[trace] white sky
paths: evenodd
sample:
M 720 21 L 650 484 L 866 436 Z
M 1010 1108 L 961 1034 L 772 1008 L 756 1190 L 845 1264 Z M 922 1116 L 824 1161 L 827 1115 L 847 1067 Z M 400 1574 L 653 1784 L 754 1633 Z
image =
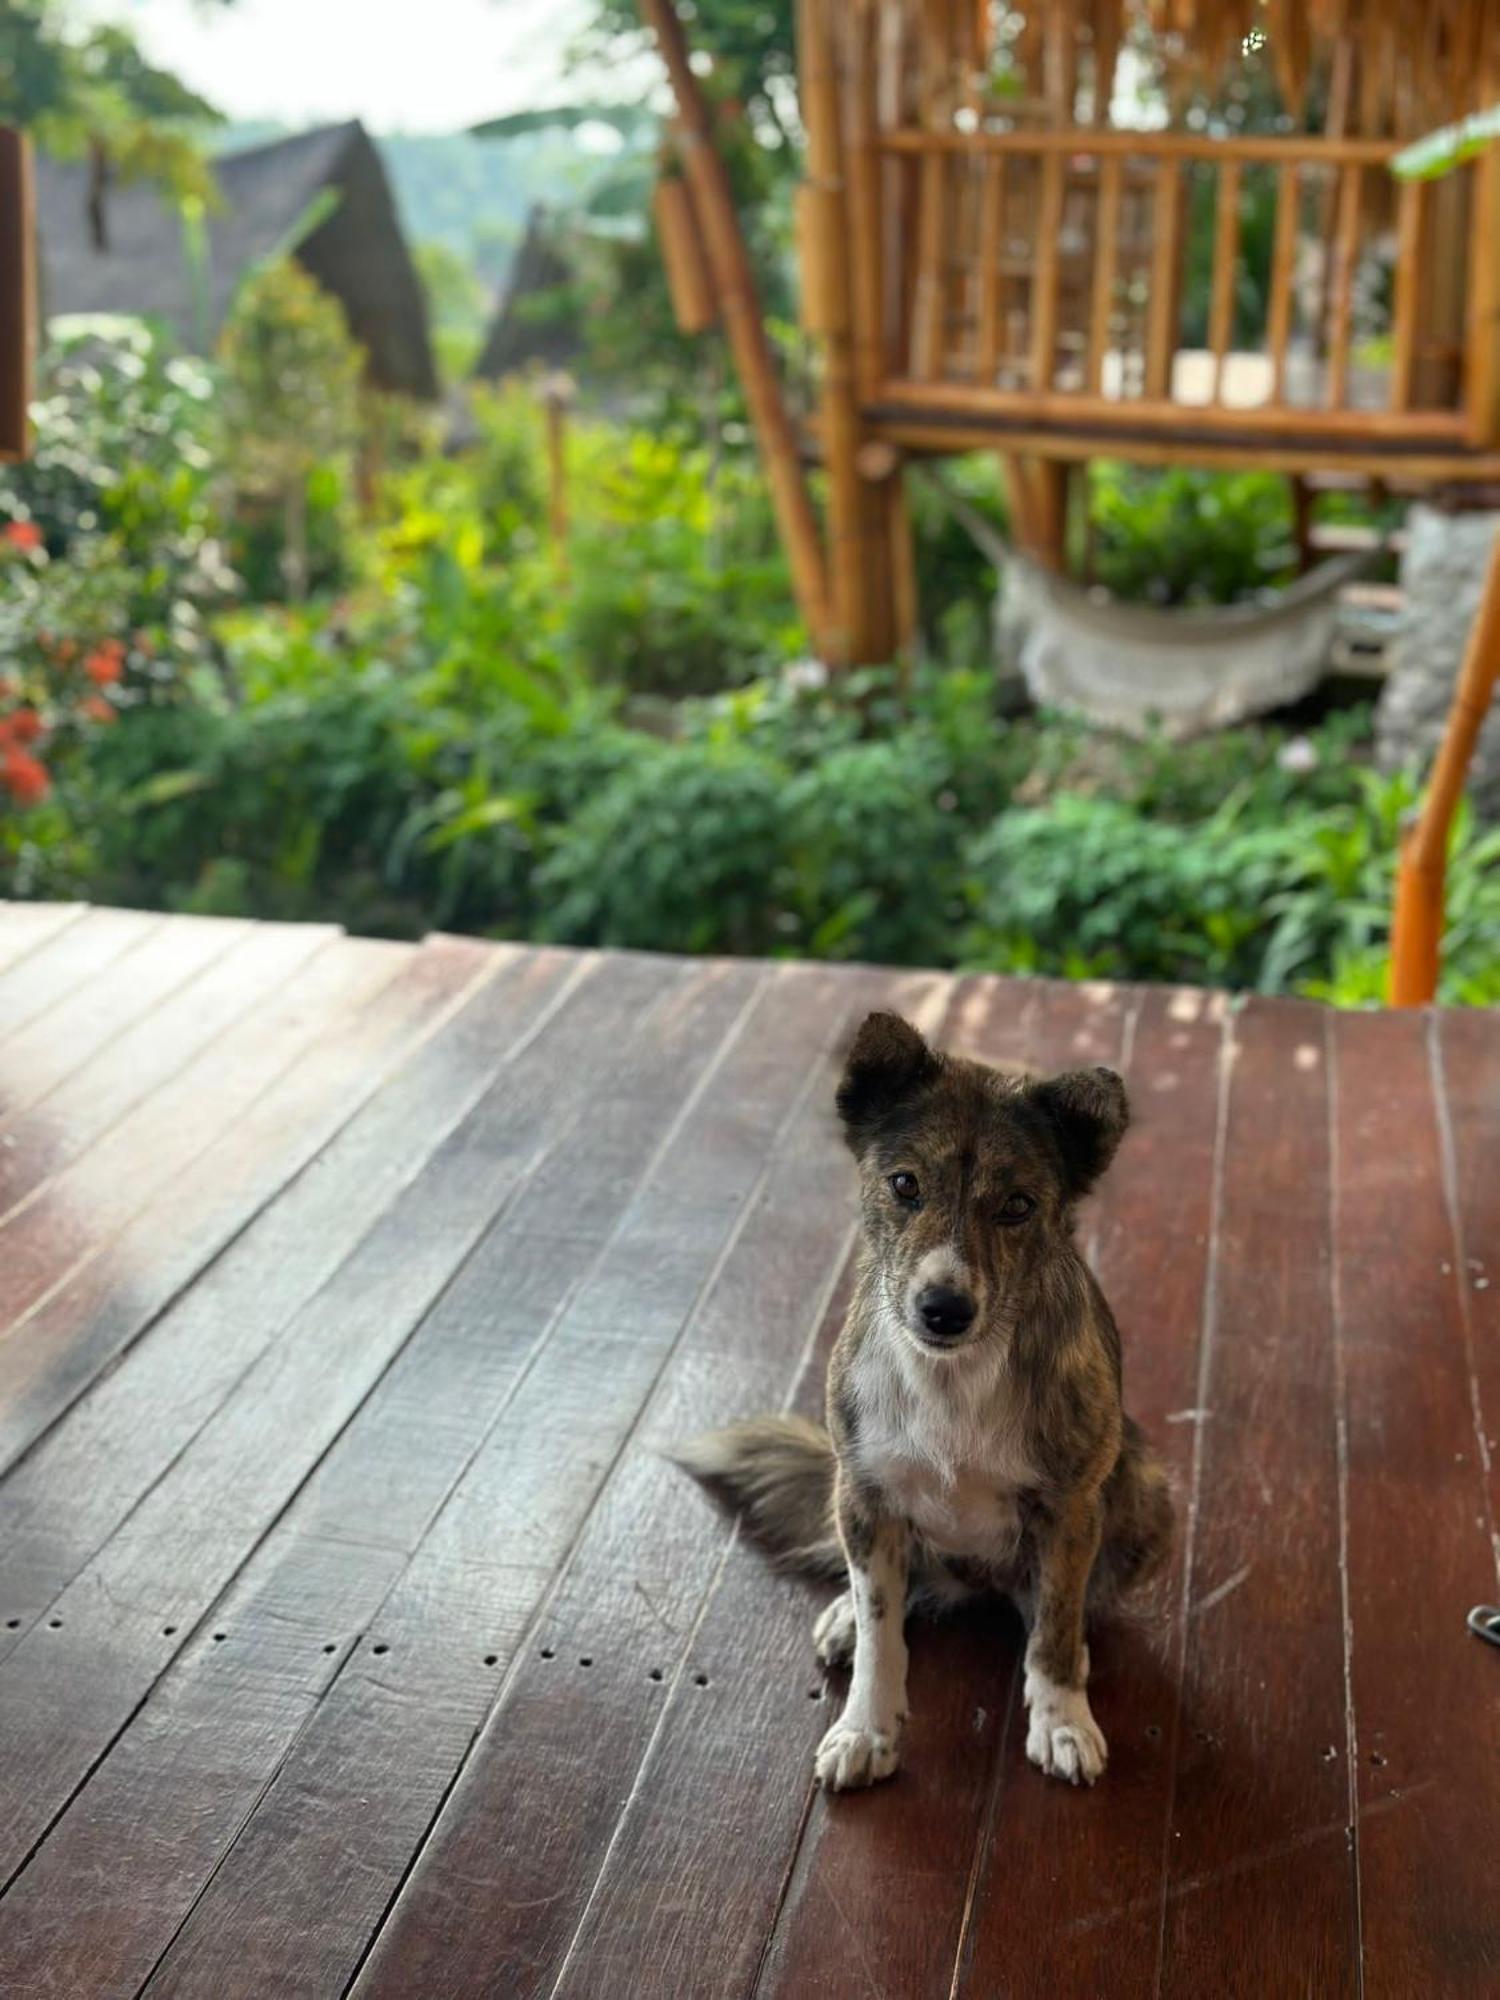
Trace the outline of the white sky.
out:
M 587 95 L 621 95 L 623 78 L 569 78 L 562 67 L 567 45 L 587 11 L 587 0 L 238 0 L 227 8 L 202 0 L 73 0 L 77 19 L 121 20 L 131 26 L 148 57 L 172 71 L 234 119 L 268 118 L 298 126 L 356 117 L 380 132 L 451 132 L 503 113 Z

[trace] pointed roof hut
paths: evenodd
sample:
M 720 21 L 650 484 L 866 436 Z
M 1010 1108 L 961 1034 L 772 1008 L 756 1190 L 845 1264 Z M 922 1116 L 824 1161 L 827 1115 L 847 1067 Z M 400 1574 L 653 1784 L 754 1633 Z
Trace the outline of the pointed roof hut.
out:
M 214 162 L 223 208 L 206 220 L 206 268 L 196 268 L 178 212 L 150 185 L 115 188 L 108 197 L 106 247 L 97 247 L 88 219 L 86 169 L 41 158 L 36 162 L 36 209 L 43 309 L 49 315 L 122 313 L 163 319 L 189 347 L 211 343 L 245 272 L 268 257 L 288 252 L 342 304 L 352 335 L 364 349 L 373 385 L 422 400 L 435 400 L 439 387 L 429 339 L 425 302 L 378 150 L 357 120 L 232 153 Z

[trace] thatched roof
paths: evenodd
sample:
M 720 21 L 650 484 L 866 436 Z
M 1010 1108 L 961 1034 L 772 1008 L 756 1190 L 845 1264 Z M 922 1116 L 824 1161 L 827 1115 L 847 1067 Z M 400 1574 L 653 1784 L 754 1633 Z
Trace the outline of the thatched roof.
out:
M 1500 99 L 1500 4 L 1495 0 L 1020 0 L 1017 6 L 997 11 L 1008 64 L 1030 98 L 1048 93 L 1044 75 L 1060 55 L 1098 76 L 1094 102 L 1106 102 L 1120 49 L 1133 45 L 1159 68 L 1170 92 L 1221 86 L 1240 63 L 1247 47 L 1263 47 L 1285 113 L 1298 122 L 1319 92 L 1343 97 L 1348 133 L 1412 138 Z M 983 75 L 992 65 L 990 0 L 862 0 L 922 21 L 920 39 L 928 52 L 947 47 L 957 63 Z M 1327 89 L 1336 68 L 1343 73 L 1336 93 Z
M 87 170 L 42 158 L 37 161 L 36 206 L 43 310 L 49 315 L 116 313 L 161 318 L 191 347 L 214 339 L 240 280 L 253 265 L 286 249 L 342 304 L 352 334 L 366 352 L 370 377 L 377 387 L 432 401 L 438 392 L 423 294 L 403 235 L 381 158 L 360 123 L 349 122 L 223 156 L 214 166 L 224 206 L 206 224 L 210 247 L 207 272 L 197 277 L 186 254 L 182 219 L 153 187 L 138 185 L 110 189 L 105 208 L 107 246 L 97 248 L 87 212 Z
M 530 211 L 524 236 L 513 261 L 508 280 L 472 375 L 479 380 L 497 381 L 533 363 L 551 369 L 571 366 L 583 345 L 575 304 L 568 291 L 574 275 L 557 237 L 557 225 L 539 205 Z

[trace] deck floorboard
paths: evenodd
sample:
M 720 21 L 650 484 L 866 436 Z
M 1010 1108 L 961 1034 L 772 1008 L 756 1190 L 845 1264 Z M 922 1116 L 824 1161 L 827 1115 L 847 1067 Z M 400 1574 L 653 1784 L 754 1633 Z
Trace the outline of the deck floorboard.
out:
M 9 2000 L 277 1999 L 760 2000 L 1055 2000 L 1055 1996 L 1490 1995 L 1500 1983 L 1498 1662 L 1463 1630 L 1467 1607 L 1500 1591 L 1500 1299 L 1489 1266 L 1500 1210 L 1500 1018 L 1493 1013 L 1334 1016 L 1310 1005 L 1151 989 L 559 951 L 436 937 L 419 946 L 347 940 L 330 930 L 0 902 L 0 1988 Z M 1017 1618 L 998 1604 L 914 1630 L 907 1767 L 876 1792 L 829 1801 L 809 1786 L 810 1755 L 843 1686 L 814 1663 L 809 1626 L 826 1591 L 769 1572 L 662 1454 L 677 1437 L 754 1408 L 820 1409 L 822 1373 L 852 1283 L 852 1189 L 829 1106 L 837 1043 L 868 1006 L 902 1007 L 951 1046 L 1003 1062 L 1112 1062 L 1128 1076 L 1136 1129 L 1080 1230 L 1125 1332 L 1127 1401 L 1169 1460 L 1185 1528 L 1148 1618 L 1095 1637 L 1095 1687 L 1111 1768 L 1090 1793 L 1048 1783 L 1024 1761 Z

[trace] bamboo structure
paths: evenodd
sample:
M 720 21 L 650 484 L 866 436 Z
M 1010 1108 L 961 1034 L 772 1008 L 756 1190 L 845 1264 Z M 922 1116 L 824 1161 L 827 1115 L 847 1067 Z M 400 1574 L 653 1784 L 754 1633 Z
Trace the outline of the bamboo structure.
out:
M 1024 0 L 798 0 L 796 15 L 806 174 L 796 210 L 804 324 L 817 348 L 816 414 L 804 431 L 824 466 L 826 526 L 817 521 L 766 341 L 705 98 L 671 0 L 641 0 L 672 80 L 688 204 L 706 248 L 714 298 L 740 371 L 804 615 L 815 646 L 835 665 L 889 659 L 916 628 L 903 464 L 911 457 L 989 450 L 1002 466 L 1015 540 L 1043 565 L 1067 566 L 1071 469 L 1097 458 L 1281 472 L 1294 480 L 1325 471 L 1461 491 L 1500 482 L 1500 145 L 1490 145 L 1435 183 L 1392 182 L 1391 162 L 1413 138 L 1500 99 L 1500 4 L 1452 0 L 1424 11 L 1390 0 Z M 1115 64 L 1126 43 L 1153 59 L 1168 123 L 1116 123 Z M 1257 59 L 1281 100 L 1258 129 L 1221 110 L 1238 70 Z M 1268 192 L 1275 196 L 1270 247 L 1245 220 Z M 1210 271 L 1206 324 L 1185 287 L 1206 258 Z M 1423 838 L 1403 879 L 1434 881 L 1430 842 Z M 1210 242 L 1192 191 L 1211 175 Z
M 686 182 L 677 178 L 662 178 L 653 192 L 653 218 L 661 251 L 674 317 L 679 330 L 688 336 L 704 332 L 718 321 L 719 312 L 706 252 Z

